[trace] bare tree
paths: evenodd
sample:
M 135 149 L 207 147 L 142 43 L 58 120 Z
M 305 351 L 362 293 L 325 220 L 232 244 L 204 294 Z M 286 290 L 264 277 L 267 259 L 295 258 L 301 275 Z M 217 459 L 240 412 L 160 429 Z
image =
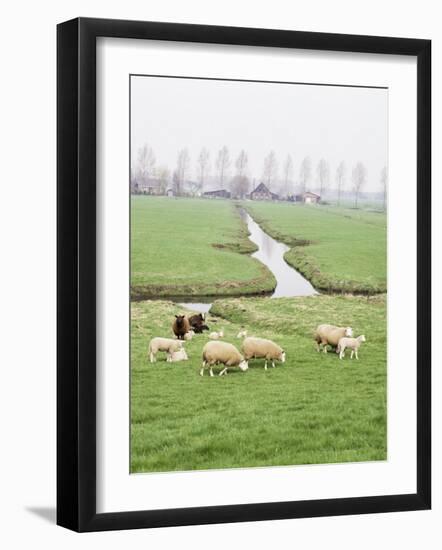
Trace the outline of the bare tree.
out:
M 322 158 L 319 162 L 317 168 L 317 172 L 319 187 L 319 194 L 322 198 L 328 186 L 329 182 L 330 171 L 328 162 Z
M 248 163 L 248 157 L 247 153 L 243 150 L 241 150 L 235 162 L 236 174 L 236 176 L 242 177 L 247 175 Z
M 285 195 L 289 195 L 291 185 L 293 177 L 293 162 L 292 158 L 290 154 L 288 154 L 284 163 L 283 169 L 284 185 L 284 191 Z
M 165 166 L 160 166 L 157 171 L 158 178 L 159 182 L 159 187 L 161 194 L 165 194 L 166 191 L 170 180 L 170 173 L 169 169 Z
M 387 197 L 388 177 L 388 170 L 386 166 L 385 165 L 381 171 L 381 182 L 383 194 L 383 208 L 384 212 L 386 210 L 387 202 Z
M 312 163 L 310 157 L 306 156 L 303 160 L 300 167 L 300 188 L 301 192 L 305 192 L 309 183 L 311 179 Z
M 272 183 L 276 180 L 277 176 L 277 162 L 275 153 L 272 149 L 266 157 L 265 156 L 264 162 L 263 179 L 269 188 L 271 187 Z
M 200 190 L 203 189 L 210 171 L 210 155 L 208 150 L 203 147 L 199 155 L 198 159 L 197 178 L 199 185 Z
M 352 177 L 353 189 L 355 196 L 355 208 L 358 208 L 358 201 L 360 193 L 362 189 L 366 182 L 367 176 L 367 172 L 366 168 L 362 162 L 358 162 L 354 167 L 352 171 Z
M 223 148 L 219 151 L 217 156 L 216 165 L 218 180 L 219 184 L 222 188 L 228 176 L 228 173 L 231 162 L 230 161 L 230 157 L 229 152 L 227 146 L 223 146 Z
M 341 195 L 341 193 L 345 185 L 346 181 L 346 169 L 345 162 L 341 161 L 337 168 L 336 173 L 336 182 L 338 197 L 338 205 L 340 205 Z
M 241 176 L 237 174 L 233 178 L 230 183 L 230 187 L 233 197 L 236 198 L 244 199 L 249 191 L 250 187 L 250 182 L 249 178 L 245 175 Z
M 177 167 L 175 171 L 174 176 L 175 191 L 177 195 L 181 195 L 184 187 L 189 168 L 190 160 L 189 154 L 187 148 L 184 148 L 179 151 L 177 161 Z
M 137 178 L 141 180 L 142 182 L 147 183 L 148 179 L 154 175 L 156 159 L 152 148 L 146 144 L 138 150 L 137 165 Z

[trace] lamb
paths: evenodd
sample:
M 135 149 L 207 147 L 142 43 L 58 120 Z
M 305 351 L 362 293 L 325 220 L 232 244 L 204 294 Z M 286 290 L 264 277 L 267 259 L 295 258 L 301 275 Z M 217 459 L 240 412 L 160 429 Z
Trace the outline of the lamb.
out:
M 247 330 L 244 329 L 244 327 L 241 327 L 241 330 L 238 332 L 237 337 L 238 338 L 243 338 L 247 337 Z
M 172 352 L 167 358 L 168 363 L 169 362 L 176 362 L 185 360 L 189 360 L 186 352 L 184 348 L 181 348 L 180 350 Z
M 323 353 L 327 353 L 327 344 L 335 348 L 338 344 L 340 339 L 344 337 L 353 337 L 353 331 L 351 327 L 339 327 L 327 324 L 323 324 L 318 326 L 315 332 L 314 338 L 316 342 L 317 351 L 320 352 L 320 345 L 324 346 L 323 347 Z
M 273 369 L 275 366 L 274 361 L 278 360 L 284 363 L 286 359 L 285 351 L 277 344 L 270 340 L 253 337 L 248 337 L 244 339 L 242 346 L 242 350 L 245 360 L 247 361 L 252 358 L 264 358 L 265 362 L 264 369 L 267 370 L 267 362 L 271 360 Z
M 177 338 L 183 340 L 186 333 L 190 331 L 191 327 L 190 326 L 189 320 L 183 315 L 175 315 L 175 320 L 172 327 L 174 333 Z
M 217 332 L 213 332 L 209 334 L 209 338 L 213 340 L 217 340 L 224 337 L 224 330 L 222 329 L 221 331 Z
M 366 341 L 365 335 L 361 335 L 356 338 L 350 338 L 344 337 L 340 339 L 335 353 L 339 353 L 339 358 L 342 359 L 345 355 L 345 350 L 347 347 L 351 349 L 351 354 L 350 358 L 352 359 L 354 353 L 358 361 L 358 350 L 362 342 Z
M 154 363 L 156 358 L 156 354 L 160 351 L 166 352 L 168 358 L 174 352 L 178 351 L 183 347 L 183 343 L 174 339 L 155 337 L 150 341 L 149 346 L 149 352 L 150 362 Z
M 188 341 L 192 339 L 195 334 L 194 330 L 190 329 L 184 336 L 184 339 Z
M 244 359 L 243 355 L 238 351 L 236 347 L 229 343 L 217 341 L 211 341 L 206 344 L 203 349 L 202 356 L 203 361 L 201 370 L 199 375 L 203 376 L 205 367 L 209 365 L 209 370 L 210 376 L 214 376 L 212 366 L 220 363 L 226 366 L 219 374 L 221 376 L 227 373 L 228 367 L 238 366 L 242 371 L 246 371 L 248 368 L 248 364 Z

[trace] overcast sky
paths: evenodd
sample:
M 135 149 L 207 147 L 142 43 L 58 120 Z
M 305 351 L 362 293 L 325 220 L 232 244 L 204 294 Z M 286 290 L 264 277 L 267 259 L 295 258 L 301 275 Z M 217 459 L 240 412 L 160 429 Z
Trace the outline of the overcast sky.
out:
M 203 146 L 210 150 L 211 175 L 215 175 L 215 160 L 219 149 L 225 145 L 229 148 L 232 164 L 231 173 L 234 174 L 233 162 L 242 148 L 247 152 L 249 161 L 249 177 L 261 180 L 264 159 L 271 149 L 276 153 L 281 178 L 284 160 L 290 153 L 294 164 L 294 180 L 298 180 L 300 163 L 305 156 L 310 156 L 313 164 L 312 188 L 316 187 L 316 164 L 322 157 L 330 163 L 332 187 L 334 183 L 336 167 L 341 160 L 345 160 L 349 181 L 352 165 L 361 160 L 368 170 L 368 181 L 363 191 L 380 191 L 380 171 L 387 164 L 388 112 L 388 90 L 291 84 L 256 83 L 152 77 L 141 76 L 131 78 L 131 136 L 132 158 L 136 159 L 138 149 L 146 143 L 154 149 L 157 165 L 167 165 L 172 172 L 176 165 L 178 150 L 187 147 L 191 161 L 190 179 L 196 179 L 197 158 Z

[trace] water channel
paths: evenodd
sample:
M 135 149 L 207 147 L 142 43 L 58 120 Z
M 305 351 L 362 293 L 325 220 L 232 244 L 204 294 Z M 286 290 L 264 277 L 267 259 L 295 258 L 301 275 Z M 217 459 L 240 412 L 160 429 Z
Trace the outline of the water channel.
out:
M 242 219 L 247 225 L 250 234 L 249 239 L 258 246 L 258 250 L 251 256 L 257 259 L 269 268 L 276 278 L 277 284 L 271 296 L 272 298 L 279 297 L 288 297 L 313 295 L 317 293 L 309 281 L 293 268 L 286 263 L 284 259 L 284 254 L 291 248 L 285 244 L 279 242 L 263 231 L 262 229 L 244 209 L 241 209 L 240 214 Z M 203 298 L 194 296 L 187 299 L 183 297 L 177 298 L 170 297 L 170 299 L 191 310 L 199 312 L 206 313 L 210 310 L 214 297 L 205 297 Z

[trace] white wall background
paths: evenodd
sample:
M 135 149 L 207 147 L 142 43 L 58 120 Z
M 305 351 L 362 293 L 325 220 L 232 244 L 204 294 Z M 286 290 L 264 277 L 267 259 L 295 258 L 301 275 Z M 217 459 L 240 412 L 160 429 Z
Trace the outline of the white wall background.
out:
M 441 149 L 442 45 L 440 4 L 437 0 L 397 1 L 312 0 L 300 2 L 277 0 L 260 4 L 251 0 L 226 0 L 216 3 L 199 0 L 165 0 L 161 2 L 85 0 L 27 2 L 4 5 L 2 12 L 2 84 L 0 88 L 0 122 L 2 161 L 0 165 L 0 249 L 1 253 L 0 288 L 0 413 L 1 431 L 0 474 L 0 543 L 4 548 L 42 547 L 49 548 L 94 548 L 98 543 L 113 548 L 196 548 L 277 547 L 363 549 L 398 547 L 402 549 L 415 547 L 438 548 L 441 542 L 442 490 L 441 372 L 436 360 L 433 370 L 434 422 L 433 485 L 433 511 L 378 515 L 298 520 L 77 535 L 55 526 L 55 145 L 55 24 L 64 20 L 83 16 L 293 29 L 300 30 L 429 38 L 433 40 L 433 181 L 439 183 L 442 177 L 440 153 Z M 441 233 L 441 185 L 434 185 L 433 206 L 435 236 Z M 434 341 L 441 330 L 441 288 L 434 288 Z M 441 279 L 441 245 L 434 239 L 434 280 Z

